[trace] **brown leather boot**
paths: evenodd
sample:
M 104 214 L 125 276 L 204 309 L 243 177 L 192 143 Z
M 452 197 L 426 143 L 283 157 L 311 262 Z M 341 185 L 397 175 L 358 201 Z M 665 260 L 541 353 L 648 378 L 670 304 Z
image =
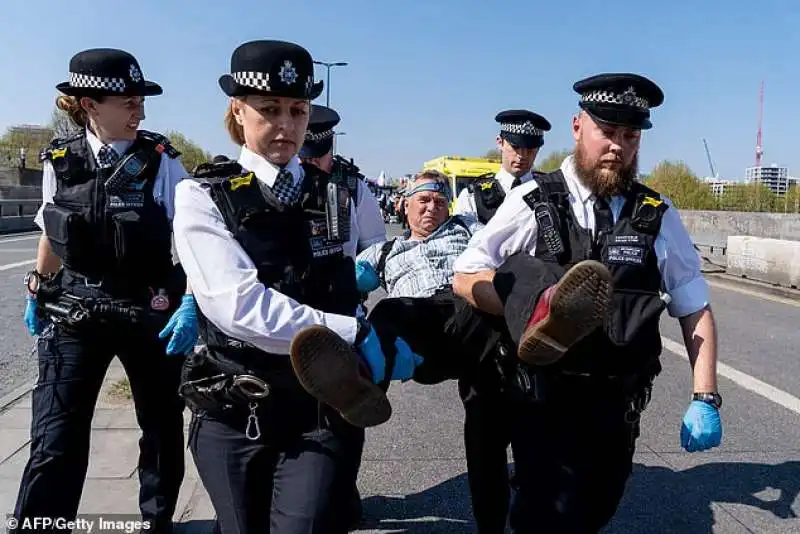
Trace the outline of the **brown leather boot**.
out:
M 556 362 L 566 353 L 569 348 L 597 328 L 602 325 L 610 310 L 612 290 L 612 277 L 607 267 L 597 261 L 585 260 L 572 267 L 558 283 L 546 289 L 540 297 L 529 322 L 519 341 L 518 357 L 530 365 L 548 365 Z
M 357 351 L 331 330 L 322 326 L 313 326 L 302 330 L 294 337 L 290 350 L 290 358 L 296 376 L 305 390 L 321 402 L 332 407 L 351 425 L 362 428 L 380 425 L 391 417 L 392 407 L 384 391 L 372 381 L 369 367 Z

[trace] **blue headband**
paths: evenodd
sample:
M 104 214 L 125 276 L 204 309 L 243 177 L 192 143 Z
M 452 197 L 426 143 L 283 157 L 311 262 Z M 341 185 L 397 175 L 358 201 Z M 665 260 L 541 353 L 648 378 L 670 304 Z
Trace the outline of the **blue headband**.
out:
M 448 183 L 433 181 L 429 181 L 416 186 L 405 193 L 405 197 L 410 197 L 416 193 L 420 192 L 429 191 L 440 193 L 444 194 L 450 200 L 450 189 Z

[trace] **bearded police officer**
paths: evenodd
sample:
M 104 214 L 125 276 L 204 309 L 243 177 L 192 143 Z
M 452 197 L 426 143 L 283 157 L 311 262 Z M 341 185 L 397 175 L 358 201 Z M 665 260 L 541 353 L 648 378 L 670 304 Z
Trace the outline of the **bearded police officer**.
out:
M 501 154 L 501 170 L 494 176 L 485 176 L 472 181 L 458 196 L 453 214 L 470 214 L 477 217 L 483 225 L 492 217 L 510 190 L 520 184 L 528 182 L 532 177 L 532 167 L 539 150 L 544 142 L 544 133 L 552 128 L 550 123 L 542 116 L 527 110 L 507 110 L 497 114 L 495 120 L 500 123 L 500 132 L 496 139 L 497 147 Z
M 39 378 L 32 394 L 31 454 L 22 477 L 15 513 L 22 526 L 25 519 L 46 517 L 72 520 L 77 513 L 89 458 L 90 429 L 94 407 L 109 365 L 116 355 L 121 360 L 130 381 L 138 423 L 142 429 L 139 464 L 141 514 L 155 532 L 170 532 L 184 464 L 182 402 L 177 394 L 182 356 L 194 346 L 198 336 L 194 303 L 179 269 L 173 265 L 171 250 L 171 224 L 174 187 L 188 175 L 177 158 L 179 154 L 162 135 L 137 129 L 144 116 L 144 97 L 162 94 L 161 86 L 144 79 L 138 61 L 126 51 L 94 48 L 75 55 L 69 64 L 70 80 L 59 85 L 57 104 L 81 130 L 72 137 L 55 140 L 43 153 L 43 203 L 35 220 L 43 230 L 35 270 L 27 274 L 28 303 L 24 319 L 32 335 L 38 335 Z
M 693 371 L 693 394 L 680 431 L 681 444 L 690 452 L 719 446 L 722 431 L 718 410 L 716 329 L 707 287 L 691 239 L 670 201 L 636 181 L 641 131 L 651 127 L 649 110 L 663 103 L 663 91 L 650 80 L 635 74 L 602 74 L 575 83 L 581 109 L 571 121 L 576 150 L 557 171 L 540 176 L 512 192 L 498 212 L 456 263 L 455 291 L 489 313 L 504 314 L 512 338 L 518 343 L 518 358 L 525 362 L 533 391 L 529 408 L 521 412 L 517 428 L 517 441 L 533 454 L 515 457 L 517 491 L 510 518 L 516 532 L 596 532 L 613 517 L 631 470 L 635 441 L 639 434 L 639 416 L 648 402 L 653 378 L 661 371 L 659 317 L 664 309 L 679 319 Z

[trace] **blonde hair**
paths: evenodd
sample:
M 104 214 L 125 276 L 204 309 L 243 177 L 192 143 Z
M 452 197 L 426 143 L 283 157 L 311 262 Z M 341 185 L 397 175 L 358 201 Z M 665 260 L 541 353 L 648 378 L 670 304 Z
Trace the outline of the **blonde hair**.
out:
M 233 109 L 233 99 L 230 99 L 224 117 L 224 125 L 231 138 L 238 146 L 245 146 L 245 140 L 243 127 L 237 121 Z
M 73 96 L 58 96 L 56 100 L 56 107 L 60 110 L 64 112 L 75 125 L 81 128 L 86 128 L 89 123 L 89 118 L 87 112 L 82 107 L 78 98 Z

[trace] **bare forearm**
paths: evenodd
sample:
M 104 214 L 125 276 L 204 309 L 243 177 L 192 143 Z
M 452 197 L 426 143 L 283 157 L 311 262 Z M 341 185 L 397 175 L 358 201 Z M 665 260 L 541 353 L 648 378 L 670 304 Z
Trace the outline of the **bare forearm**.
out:
M 60 258 L 53 253 L 48 239 L 46 235 L 42 234 L 40 238 L 37 252 L 36 267 L 36 271 L 41 274 L 53 274 L 59 270 L 61 263 Z
M 454 293 L 468 301 L 472 306 L 491 314 L 500 316 L 503 315 L 503 305 L 493 286 L 494 271 L 482 271 L 477 273 L 456 273 L 454 278 L 453 287 Z
M 710 308 L 707 307 L 695 313 L 680 319 L 680 323 L 686 347 L 693 373 L 693 392 L 717 392 L 717 331 L 714 316 Z

